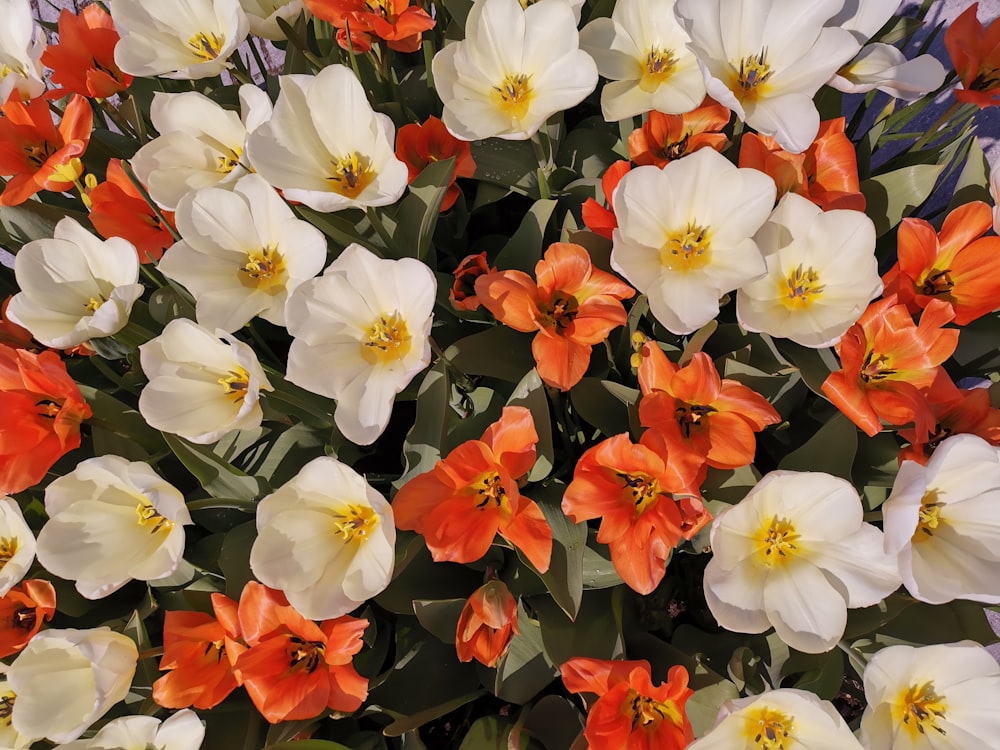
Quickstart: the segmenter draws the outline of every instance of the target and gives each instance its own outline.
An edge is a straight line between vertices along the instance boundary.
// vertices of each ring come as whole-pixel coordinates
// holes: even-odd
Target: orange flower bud
[[[468,600],[459,618],[456,635],[456,647],[459,659],[464,663],[474,659],[488,667],[494,667],[507,651],[513,635],[519,633],[517,618],[517,602],[505,584],[495,579],[481,586]]]

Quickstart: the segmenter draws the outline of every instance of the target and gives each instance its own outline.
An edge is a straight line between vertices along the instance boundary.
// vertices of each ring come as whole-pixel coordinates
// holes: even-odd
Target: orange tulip
[[[455,183],[456,177],[470,178],[475,174],[476,166],[471,154],[470,144],[453,137],[439,118],[431,116],[422,124],[406,124],[399,129],[396,139],[396,155],[408,167],[408,182],[412,183],[428,164],[454,157],[455,161],[448,188],[440,207],[442,212],[451,208],[457,200],[460,190]]]
[[[148,263],[160,259],[165,249],[173,245],[175,240],[171,230],[173,226],[173,212],[161,211],[169,227],[162,222],[124,171],[119,160],[113,159],[108,162],[106,180],[90,190],[89,195],[92,205],[89,219],[103,238],[121,237],[132,243],[138,252],[140,263]]]
[[[413,530],[423,535],[434,560],[467,563],[475,562],[486,554],[497,533],[517,547],[540,572],[548,571],[552,544],[551,530],[537,504],[520,494],[517,480],[529,472],[535,461],[535,445],[538,439],[530,411],[523,407],[505,407],[500,420],[489,427],[480,440],[466,441],[453,450],[430,471],[414,477],[399,490],[392,502],[396,526],[401,529]]]
[[[38,98],[25,103],[13,98],[0,108],[0,175],[9,178],[0,198],[0,205],[19,205],[43,189],[58,192],[73,190],[83,172],[83,166],[79,158],[88,147],[92,126],[92,111],[89,101],[80,95],[74,95],[68,104],[58,128],[53,123],[48,102],[45,98]]]
[[[789,192],[800,194],[824,210],[839,209],[864,210],[866,203],[860,189],[855,148],[845,134],[845,117],[822,122],[816,138],[806,151],[798,155],[782,150],[772,137],[751,133],[744,134],[740,143],[739,167],[753,168],[768,174],[778,186],[777,198]]]
[[[612,239],[613,231],[618,225],[613,206],[613,193],[623,176],[631,170],[632,166],[629,161],[618,161],[609,166],[602,177],[602,189],[608,208],[604,208],[594,198],[588,198],[582,206],[582,218],[585,225],[591,231],[608,239]]]
[[[654,165],[660,168],[672,161],[706,147],[721,151],[725,148],[728,141],[727,136],[721,132],[727,125],[731,116],[730,110],[707,97],[700,107],[685,114],[674,115],[651,111],[642,127],[634,130],[628,138],[629,157],[638,165]]]
[[[190,707],[201,709],[212,708],[224,700],[241,682],[240,674],[232,667],[238,656],[247,647],[241,641],[236,602],[221,594],[215,592],[211,598],[215,617],[204,612],[170,610],[165,613],[163,643],[165,648],[158,668],[170,671],[153,683],[153,700],[161,707],[176,709]]]
[[[80,445],[80,426],[82,421],[91,416],[91,411],[59,356],[50,350],[37,354],[26,350],[0,345],[0,495],[19,492],[40,482],[57,459]]]
[[[400,52],[414,52],[420,48],[422,33],[434,27],[436,21],[421,8],[410,5],[410,0],[305,0],[306,7],[317,18],[328,21],[337,29],[345,29],[349,26],[353,44],[357,44],[356,34],[361,33],[372,34],[387,42],[389,47]]]
[[[653,687],[650,664],[645,661],[607,661],[575,656],[563,664],[559,670],[566,688],[571,692],[596,694],[598,698],[589,711],[584,734],[591,750],[683,750],[694,740],[693,730],[685,711],[686,702],[693,692],[688,686],[688,673],[683,666],[671,666],[665,683]]]
[[[949,377],[940,366],[956,349],[959,331],[942,327],[954,317],[950,305],[936,298],[928,302],[916,326],[905,305],[897,304],[897,298],[893,295],[871,304],[855,325],[846,332],[837,346],[842,369],[829,375],[822,385],[822,390],[835,406],[871,437],[881,430],[881,420],[893,425],[914,424],[914,441],[926,442],[936,421],[927,397],[929,389],[941,386],[941,379]]]
[[[237,657],[236,664],[248,693],[257,709],[270,723],[315,718],[327,710],[353,712],[364,702],[368,692],[368,680],[357,673],[351,659],[363,646],[362,636],[368,625],[367,620],[344,616],[317,624],[305,618],[290,606],[282,593],[251,581],[243,590],[238,607],[239,624],[248,648]]]
[[[59,43],[49,46],[41,56],[41,62],[52,69],[52,82],[64,88],[58,94],[74,93],[99,99],[107,98],[126,89],[133,80],[133,76],[122,72],[115,62],[114,51],[120,37],[109,14],[98,5],[90,5],[82,10],[78,16],[65,9],[61,11],[58,21]]]
[[[971,103],[983,108],[1000,104],[1000,19],[993,20],[986,28],[977,20],[978,2],[968,7],[945,31],[944,42],[954,67],[963,85],[964,89],[955,89],[955,97],[958,102]]]
[[[711,520],[711,516],[690,488],[701,465],[701,461],[673,461],[664,449],[663,443],[655,431],[647,431],[639,444],[631,443],[627,434],[614,436],[587,450],[578,461],[572,481],[564,492],[562,510],[576,523],[602,517],[597,541],[609,545],[612,563],[624,582],[640,594],[649,594],[659,585],[674,549],[683,539],[690,539]]]
[[[34,579],[24,581],[9,591],[0,601],[0,659],[21,651],[42,627],[44,621],[51,620],[55,612],[56,602],[56,592],[51,583],[41,579]]]
[[[899,436],[911,443],[899,452],[899,461],[912,460],[925,465],[940,442],[952,435],[966,433],[974,434],[995,445],[1000,445],[1000,409],[992,407],[989,390],[985,388],[959,389],[948,379],[942,377],[935,381],[934,386],[927,394],[928,401],[936,421],[925,441],[918,441],[915,429],[907,428],[899,430]]]
[[[486,583],[470,596],[459,618],[456,634],[456,649],[460,661],[468,662],[474,659],[488,667],[495,667],[507,650],[514,635],[519,633],[517,618],[517,602],[505,584],[496,579]]]
[[[490,267],[486,259],[486,251],[464,257],[453,273],[455,279],[449,294],[449,300],[456,309],[470,311],[476,310],[482,305],[475,291],[475,281],[483,275],[497,270]]]
[[[683,368],[669,361],[656,342],[646,342],[643,347],[638,375],[643,397],[640,402],[640,420],[643,425],[660,433],[672,461],[695,460],[716,468],[729,469],[745,466],[753,461],[756,449],[755,433],[781,421],[781,417],[762,395],[733,380],[722,379],[710,357],[703,352],[697,352]],[[704,477],[704,467],[698,476],[698,484]]]
[[[513,270],[485,274],[476,280],[476,294],[483,305],[503,324],[522,332],[538,332],[531,345],[540,378],[547,384],[565,391],[576,385],[583,376],[589,364],[592,346],[604,341],[612,329],[627,322],[627,315],[620,301],[631,297],[636,293],[629,285],[610,274],[593,267],[587,249],[571,243],[553,243],[535,267],[537,284],[524,272]]]
[[[993,225],[992,211],[986,203],[977,201],[959,206],[947,216],[938,234],[926,220],[911,218],[903,219],[898,232],[898,261],[884,276],[885,295],[896,294],[899,304],[905,304],[911,313],[917,313],[935,298],[946,303],[954,310],[954,324],[964,325],[1000,307],[1000,236],[983,236]]]

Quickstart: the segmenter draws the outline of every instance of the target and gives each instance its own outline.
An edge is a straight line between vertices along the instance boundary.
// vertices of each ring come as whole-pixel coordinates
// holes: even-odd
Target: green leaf
[[[470,375],[486,375],[517,384],[528,371],[535,367],[535,362],[531,352],[531,340],[529,335],[515,331],[505,326],[499,325],[456,341],[446,350],[445,355],[458,370]]]
[[[54,207],[33,199],[15,206],[0,206],[0,244],[15,254],[25,243],[36,240],[52,238],[57,222],[66,217],[72,217],[87,227],[88,223],[86,215],[80,212]]]
[[[779,464],[778,469],[796,471],[822,471],[851,481],[853,464],[858,448],[858,431],[855,425],[842,414],[837,413],[816,432],[814,436],[799,448],[786,455]]]
[[[92,417],[89,421],[93,426],[118,438],[122,438],[135,442],[148,456],[165,450],[164,435],[151,428],[139,412],[106,392],[79,382],[78,387],[92,410]]]
[[[519,192],[531,191],[537,196],[537,181],[535,174],[538,164],[534,149],[529,141],[514,141],[497,138],[490,138],[471,142],[471,152],[476,165],[475,179],[492,183],[509,188],[516,186],[520,188]]]
[[[623,583],[610,560],[588,545],[584,549],[582,567],[583,589],[599,589],[610,588]]]
[[[533,276],[536,264],[543,256],[545,230],[557,204],[556,200],[538,200],[528,211],[517,230],[497,256],[494,263],[499,270],[520,270]]]
[[[451,387],[446,363],[442,360],[427,372],[420,386],[416,401],[416,415],[412,426],[406,436],[403,446],[405,465],[405,472],[394,484],[397,488],[402,487],[411,478],[425,472],[430,471],[441,457],[441,453],[447,444],[450,416],[453,412],[450,407]]]
[[[695,691],[686,704],[686,713],[691,723],[696,738],[702,737],[715,726],[719,710],[724,702],[728,700],[733,700],[739,697],[739,692],[734,684],[726,679]]]
[[[462,598],[435,600],[416,600],[412,602],[413,611],[421,625],[430,633],[435,636],[444,643],[454,645],[456,641],[457,625],[467,600]]]
[[[482,584],[482,573],[455,563],[435,563],[421,541],[414,541],[416,552],[401,570],[397,567],[396,575],[385,590],[374,599],[379,606],[398,614],[413,614],[413,601],[428,600],[465,599]]]
[[[553,467],[554,453],[549,402],[544,385],[538,375],[537,369],[530,370],[515,388],[506,405],[519,406],[529,409],[539,438],[536,448],[536,462],[527,478],[529,482],[541,481],[549,474]]]
[[[513,637],[507,653],[498,666],[494,686],[494,693],[503,700],[518,704],[526,704],[557,677],[558,672],[546,658],[539,626],[537,621],[530,619],[524,609],[523,604],[519,603],[518,612],[518,622],[520,633]]]
[[[181,462],[209,493],[217,497],[225,497],[243,500],[252,500],[262,495],[260,484],[257,479],[246,474],[222,459],[205,446],[195,445],[175,435],[163,433],[163,437],[168,446]]]
[[[402,248],[406,255],[426,262],[433,235],[440,213],[440,206],[446,192],[453,180],[455,158],[451,157],[441,161],[434,162],[425,167],[409,187],[409,194],[400,202],[397,214],[397,230],[394,238],[398,247]]]
[[[866,213],[873,221],[879,236],[885,234],[924,202],[931,193],[944,166],[936,164],[916,164],[861,181],[860,188],[866,199]]]
[[[584,592],[579,610],[575,620],[571,620],[563,610],[548,596],[530,597],[530,603],[536,613],[540,625],[545,651],[552,664],[561,664],[575,656],[586,656],[603,659],[620,658],[624,652],[616,611],[620,613],[620,600],[616,602],[615,592],[621,588]]]
[[[478,719],[474,722],[460,745],[459,750],[508,750],[508,736],[511,730],[510,724],[490,716],[486,716]]]
[[[962,205],[975,201],[981,201],[991,204],[992,200],[989,189],[989,182],[990,166],[977,138],[971,138],[969,149],[965,162],[956,184],[952,199],[948,207],[949,212]]]
[[[556,695],[546,695],[528,709],[521,722],[522,730],[531,737],[539,741],[546,750],[569,750],[584,728],[584,723],[580,713],[567,698]]]
[[[231,598],[238,601],[245,585],[254,578],[249,561],[251,548],[257,536],[256,521],[250,521],[236,527],[226,534],[219,559],[219,565],[226,579],[226,594]]]
[[[565,486],[561,482],[553,481],[547,485],[531,491],[532,497],[540,507],[552,531],[553,543],[550,567],[546,572],[538,574],[555,601],[570,619],[575,619],[580,606],[583,590],[583,558],[587,540],[587,524],[583,522],[575,524],[561,510],[561,501]],[[527,559],[521,555],[522,560],[528,565]]]
[[[639,391],[598,378],[585,377],[569,392],[573,407],[584,420],[598,429],[607,437],[628,432],[630,427],[629,423],[628,404],[637,402]]]
[[[352,749],[337,742],[326,740],[308,739],[310,740],[302,740],[285,742],[269,745],[268,744],[266,750],[350,750]]]

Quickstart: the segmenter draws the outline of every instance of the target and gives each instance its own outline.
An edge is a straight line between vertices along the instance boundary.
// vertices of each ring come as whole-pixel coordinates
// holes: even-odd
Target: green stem
[[[551,190],[548,180],[548,176],[551,165],[551,159],[546,154],[541,141],[541,131],[537,131],[530,139],[539,165],[536,171],[539,187],[539,197],[544,200],[551,198]]]
[[[962,103],[956,101],[946,110],[945,110],[926,132],[913,145],[910,150],[917,151],[935,140],[940,133],[942,127],[958,109],[962,107]]]
[[[369,221],[385,245],[387,251],[395,255],[393,239],[386,229],[377,212],[373,207],[368,207],[366,211]]]

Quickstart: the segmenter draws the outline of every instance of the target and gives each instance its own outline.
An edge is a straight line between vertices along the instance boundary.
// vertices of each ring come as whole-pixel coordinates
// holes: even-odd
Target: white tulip
[[[875,252],[876,232],[873,222],[863,212],[851,210],[824,211],[801,195],[788,192],[781,200],[771,216],[754,238],[764,255],[767,266],[766,276],[741,286],[737,296],[737,316],[741,325],[748,330],[788,339],[807,347],[820,348],[832,345],[852,326],[882,289]]]
[[[240,0],[241,5],[249,20],[250,33],[266,39],[278,41],[286,39],[285,33],[278,24],[277,19],[281,19],[293,26],[296,19],[304,10],[304,0]]]
[[[770,215],[777,191],[773,180],[755,169],[739,169],[713,149],[702,149],[660,168],[653,166],[636,167],[621,179],[613,198],[619,225],[613,232],[612,267],[641,292],[647,295],[653,316],[674,334],[688,334],[707,323],[719,313],[719,297],[766,273],[765,261],[752,237]]]
[[[877,89],[905,101],[913,101],[940,87],[946,76],[946,69],[936,58],[928,54],[920,55],[909,61],[900,50],[890,45],[877,43],[865,45],[855,58],[839,70],[828,83],[833,88],[846,93],[863,93]]]
[[[40,58],[45,48],[45,35],[43,30],[35,24],[29,0],[0,0],[0,18],[4,19],[0,27],[0,103],[6,102],[15,90],[19,93],[19,98],[27,100],[39,96],[45,89]]]
[[[30,747],[37,738],[27,737],[21,734],[13,727],[12,718],[13,708],[16,702],[17,696],[10,688],[6,677],[7,665],[0,665],[0,750],[19,750]]]
[[[119,456],[103,455],[80,462],[74,470],[50,483],[45,492],[45,507],[49,518],[38,535],[36,554],[40,563],[51,573],[74,582],[79,593],[89,599],[99,599],[112,593],[134,579],[148,581],[167,577],[177,569],[184,551],[184,525],[192,523],[181,493],[160,477],[145,462],[131,462]]]
[[[193,190],[209,187],[230,185],[249,172],[250,165],[245,149],[248,133],[270,117],[271,106],[266,94],[254,86],[247,84],[240,87],[241,115],[224,108],[198,92],[186,92],[177,94],[155,93],[150,110],[150,119],[160,135],[139,149],[130,162],[139,180],[146,185],[151,197],[163,208],[174,210],[184,195]]]
[[[602,112],[606,121],[617,121],[654,110],[670,114],[682,114],[699,107],[706,94],[704,80],[696,58],[686,47],[690,39],[674,17],[673,10],[675,0],[618,0],[611,17],[594,20],[580,32],[580,46],[596,60],[600,75],[608,79],[601,93]]]
[[[14,499],[3,495],[0,499],[0,597],[4,596],[23,579],[35,558],[36,543],[34,535],[26,523],[19,505]]]
[[[774,471],[763,477],[741,502],[717,515],[710,532],[713,556],[704,573],[704,590],[709,608],[721,627],[734,632],[761,633],[773,626],[778,636],[791,647],[809,654],[831,650],[844,633],[848,609],[875,605],[899,587],[900,579],[894,560],[882,551],[882,531],[863,521],[863,508],[857,492],[848,481],[820,472]]]
[[[882,506],[886,551],[897,559],[904,584],[911,595],[922,601],[938,604],[958,599],[967,599],[992,604],[1000,603],[1000,450],[973,434],[958,434],[942,440],[924,467],[913,461],[903,461],[889,497]]]
[[[26,737],[44,737],[55,743],[65,743],[76,739],[116,703],[124,699],[127,694],[136,669],[138,652],[134,642],[128,637],[105,628],[84,629],[47,629],[37,634],[11,664],[7,676],[9,687],[16,695],[11,716],[14,729]]]
[[[168,322],[162,334],[139,347],[141,366],[149,381],[140,394],[139,411],[151,427],[180,436],[195,443],[212,443],[233,430],[253,429],[261,424],[263,416],[259,400],[261,390],[273,390],[252,348],[219,329],[213,334],[188,319],[178,318]]]
[[[238,0],[158,0],[152,3],[145,0],[111,0],[110,12],[121,38],[115,49],[115,61],[122,71],[141,77],[159,76],[177,79],[198,79],[217,75],[233,66],[227,60],[246,38],[249,32],[249,21]]]
[[[352,207],[382,206],[396,202],[407,186],[407,167],[395,155],[393,145],[395,129],[390,117],[373,111],[361,84],[350,69],[342,65],[329,65],[315,75],[287,75],[280,78],[281,89],[271,119],[256,129],[249,138],[250,157],[255,168],[270,184],[282,190],[286,199],[300,202],[318,211],[330,212]]]
[[[432,68],[435,85],[444,105],[442,120],[455,137],[468,141],[492,137],[514,140],[527,140],[554,114],[577,104],[593,91],[598,81],[597,67],[590,55],[580,49],[576,19],[568,3],[549,1],[533,4],[524,9],[518,0],[477,0],[467,18],[464,40],[444,47],[433,57]]]
[[[799,154],[811,145],[819,129],[820,117],[812,98],[838,69],[858,52],[860,45],[849,30],[823,26],[843,6],[844,0],[812,0],[806,4],[799,0],[678,0],[674,12],[692,40],[691,48],[702,64],[709,96],[733,111],[750,126],[763,134],[773,136],[782,149]]]
[[[287,330],[294,337],[288,354],[287,379],[313,392],[336,399],[335,423],[348,440],[360,445],[369,445],[383,433],[392,411],[394,397],[430,362],[430,333],[437,282],[431,269],[416,259],[387,260],[378,258],[358,244],[352,244],[317,278],[303,283],[291,294],[286,309]]]
[[[990,652],[972,640],[957,643],[915,647],[903,645],[885,647],[873,655],[863,673],[864,689],[867,705],[861,721],[861,740],[866,750],[1000,750],[1000,713],[996,710],[1000,699],[1000,666]]]
[[[252,174],[239,179],[232,191],[216,188],[207,188],[187,194],[178,205],[175,222],[183,239],[167,250],[157,267],[163,274],[185,286],[195,298],[198,323],[207,328],[233,332],[258,315],[277,325],[285,325],[284,309],[289,293],[302,282],[319,274],[326,262],[327,243],[323,234],[311,224],[298,219],[274,189],[260,175]]]
[[[56,225],[53,238],[30,241],[15,255],[15,276],[21,291],[10,302],[7,315],[12,321],[28,329],[36,339],[47,346],[63,349],[79,345],[93,338],[111,336],[126,326],[133,305],[145,289],[139,282],[139,261],[136,248],[123,238],[100,239],[86,230],[73,218],[64,218]]]
[[[58,746],[55,750],[199,750],[205,736],[205,728],[197,714],[189,709],[183,709],[162,721],[151,716],[132,715],[114,719],[103,726],[94,737]]]
[[[353,610],[385,589],[391,578],[394,562],[395,527],[390,504],[358,474],[349,467],[330,457],[319,457],[307,463],[294,478],[261,501],[257,508],[258,536],[251,550],[250,563],[255,576],[266,585],[284,592],[290,604],[309,619],[322,620],[339,617]]]
[[[862,746],[831,702],[819,699],[814,693],[790,688],[783,688],[744,698],[726,701],[722,706],[715,726],[702,738],[688,746],[688,750],[783,750],[787,748],[801,748],[811,750],[862,750]]]

